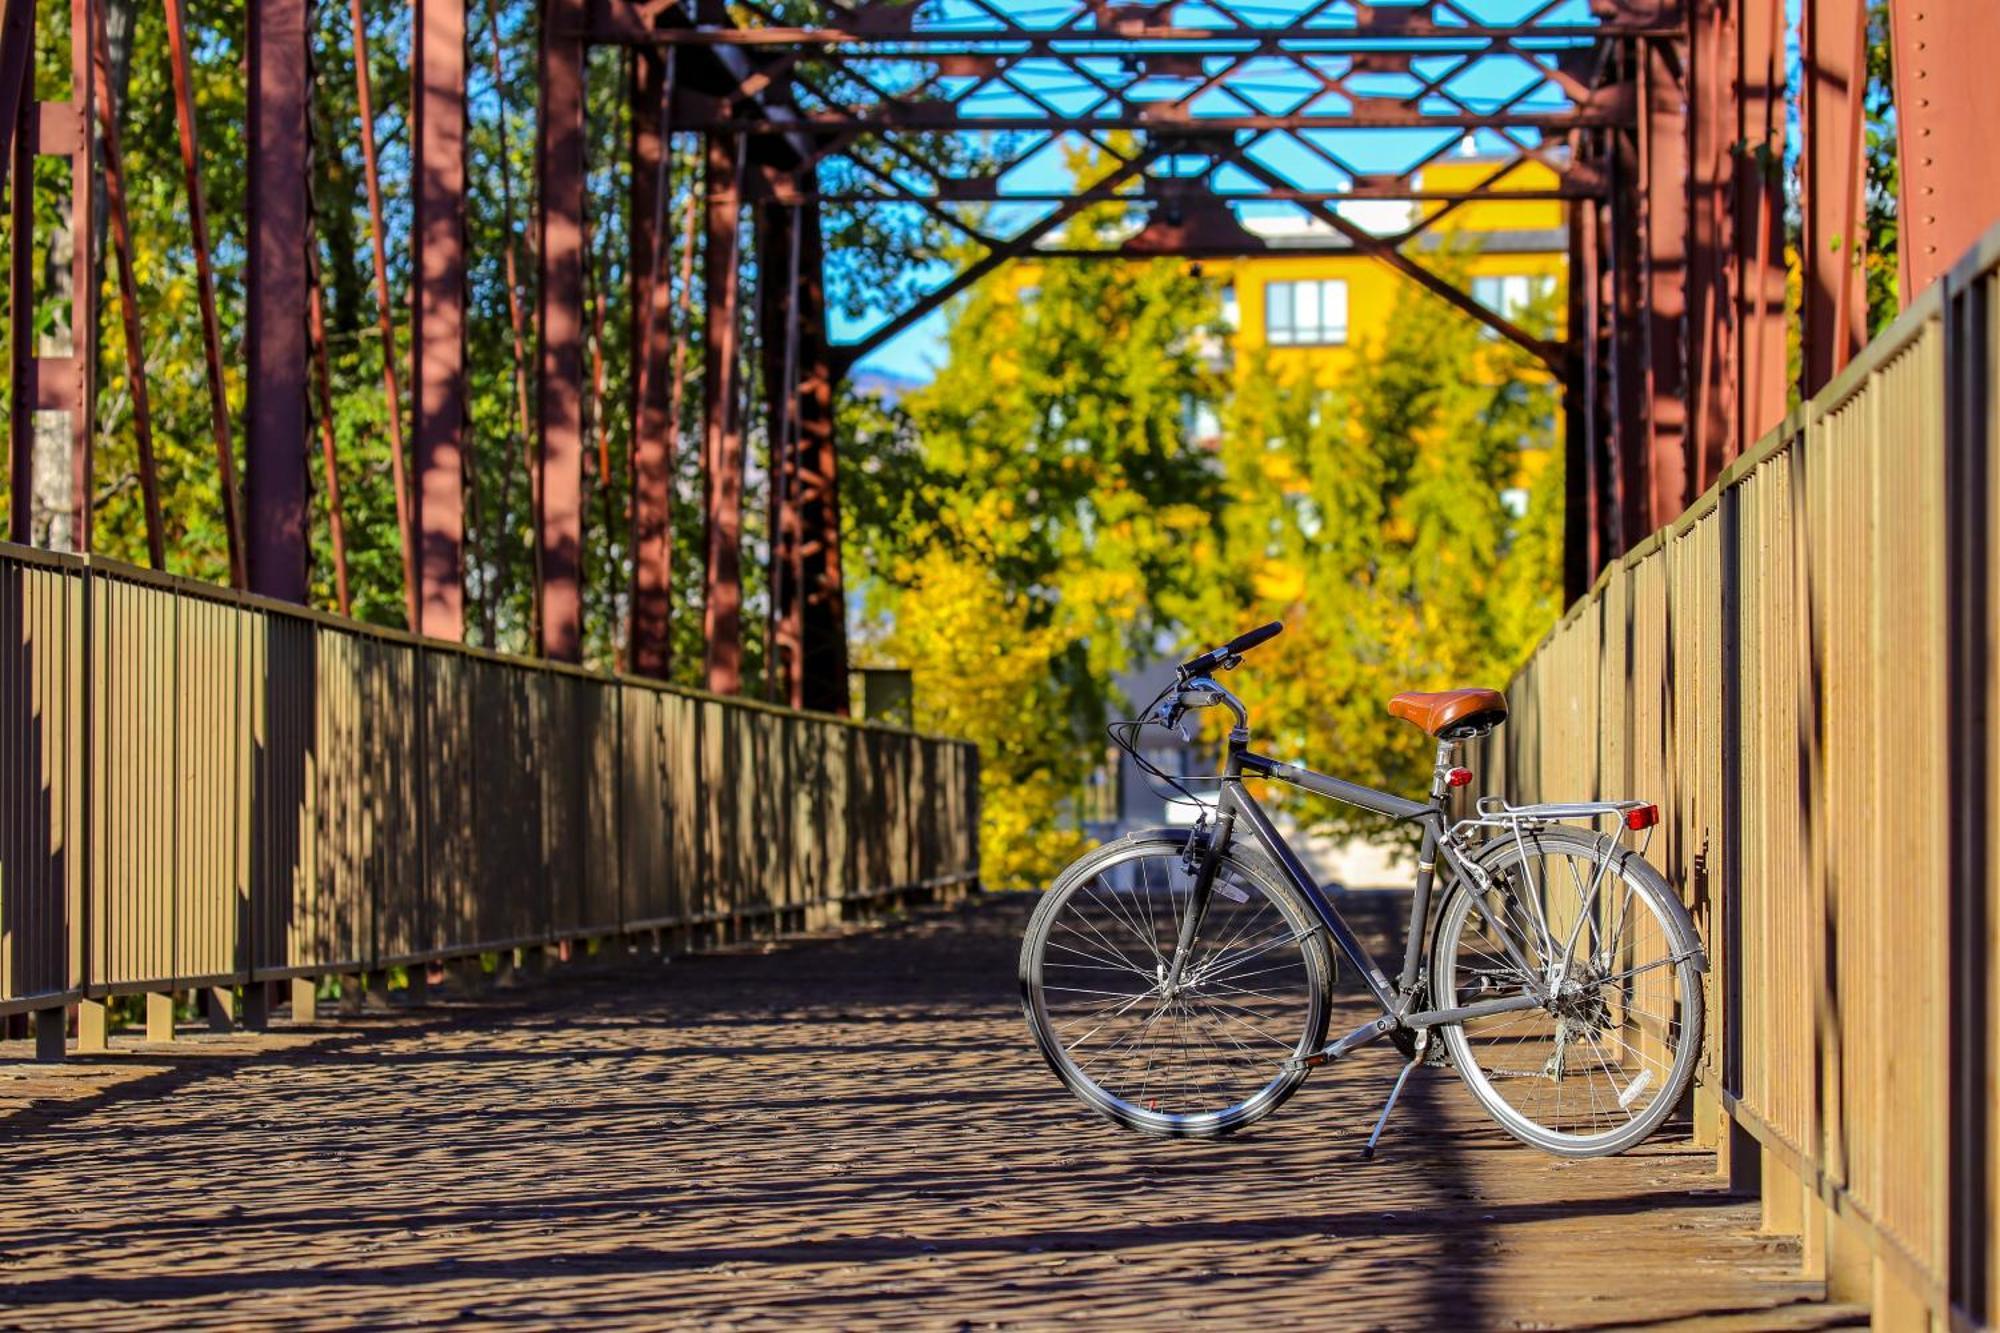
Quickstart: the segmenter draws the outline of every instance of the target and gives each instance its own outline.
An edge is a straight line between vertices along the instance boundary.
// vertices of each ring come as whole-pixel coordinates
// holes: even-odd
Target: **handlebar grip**
[[[1180,670],[1185,675],[1199,675],[1204,674],[1276,636],[1283,628],[1282,622],[1271,622],[1240,635],[1225,645],[1210,650],[1182,664]]]
[[[1240,655],[1278,635],[1283,629],[1283,622],[1275,621],[1241,634],[1224,647],[1224,655],[1233,656]]]

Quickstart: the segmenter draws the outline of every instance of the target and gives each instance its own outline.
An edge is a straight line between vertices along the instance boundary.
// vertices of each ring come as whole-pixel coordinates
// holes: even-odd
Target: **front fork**
[[[1224,810],[1220,815],[1197,868],[1188,903],[1183,913],[1175,949],[1164,984],[1164,993],[1170,996],[1177,993],[1199,931],[1206,914],[1221,861],[1231,838],[1235,817],[1234,810]]]

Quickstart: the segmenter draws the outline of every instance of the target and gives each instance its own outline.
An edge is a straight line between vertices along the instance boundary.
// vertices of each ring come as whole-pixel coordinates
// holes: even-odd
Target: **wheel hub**
[[[1591,962],[1573,959],[1566,967],[1555,969],[1549,985],[1550,997],[1549,1009],[1574,1036],[1595,1035],[1608,1029],[1612,1024],[1604,989],[1604,973]]]

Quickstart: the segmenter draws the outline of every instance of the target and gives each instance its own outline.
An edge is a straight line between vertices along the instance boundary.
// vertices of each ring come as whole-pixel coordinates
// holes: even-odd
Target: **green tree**
[[[1205,642],[1268,618],[1286,621],[1287,633],[1259,652],[1241,687],[1266,744],[1335,765],[1347,777],[1392,790],[1417,791],[1429,774],[1430,748],[1414,728],[1386,716],[1384,701],[1393,691],[1477,684],[1502,685],[1560,608],[1562,482],[1554,439],[1555,388],[1524,356],[1428,295],[1406,287],[1378,345],[1360,348],[1357,367],[1334,389],[1282,379],[1264,365],[1250,367],[1226,416],[1221,454],[1229,500],[1212,550],[1196,545],[1189,557],[1204,573],[1192,598],[1169,608]],[[1548,331],[1554,298],[1527,319]],[[1339,811],[1315,803],[1313,815],[1344,823]]]
[[[1210,529],[1219,494],[1213,460],[1187,442],[1190,405],[1212,399],[1218,386],[1203,351],[1217,316],[1213,293],[1183,265],[1164,261],[1145,265],[1056,262],[987,282],[956,307],[945,370],[894,415],[857,407],[846,418],[858,463],[845,482],[858,591],[885,629],[865,650],[913,669],[919,724],[977,740],[985,773],[983,847],[988,880],[1002,884],[1039,882],[1082,844],[1066,814],[1102,751],[1111,679],[1172,628],[1161,607],[1193,593],[1187,546]]]

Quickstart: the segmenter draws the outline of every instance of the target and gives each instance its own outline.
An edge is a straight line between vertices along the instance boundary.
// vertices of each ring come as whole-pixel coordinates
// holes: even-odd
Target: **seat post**
[[[1447,774],[1453,765],[1452,761],[1458,744],[1456,740],[1441,738],[1438,742],[1434,767],[1433,782],[1431,792],[1433,800],[1442,801],[1447,793]]]

